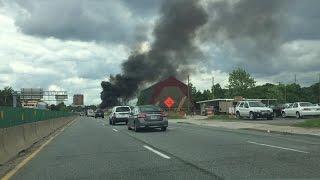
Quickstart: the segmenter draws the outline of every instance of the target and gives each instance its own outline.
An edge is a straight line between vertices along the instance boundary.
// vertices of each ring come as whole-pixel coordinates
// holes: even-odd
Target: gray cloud
[[[141,27],[141,24],[148,24],[149,17],[142,17],[142,12],[138,9],[134,10],[129,8],[135,3],[124,2],[115,0],[109,1],[96,1],[73,0],[66,1],[62,0],[51,1],[51,0],[38,1],[26,0],[17,0],[16,2],[27,12],[16,18],[16,24],[21,30],[24,33],[36,36],[45,37],[53,37],[62,39],[103,42],[106,43],[135,43],[135,26]],[[152,10],[148,10],[151,12],[155,11],[155,6]],[[153,5],[150,3],[145,3],[148,5]],[[131,5],[128,7],[124,5]],[[136,14],[138,12],[141,14]]]

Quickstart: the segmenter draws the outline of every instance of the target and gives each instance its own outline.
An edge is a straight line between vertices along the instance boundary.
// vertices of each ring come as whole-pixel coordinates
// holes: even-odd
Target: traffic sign
[[[165,105],[169,108],[171,108],[175,103],[175,101],[170,97],[168,97],[164,102]]]

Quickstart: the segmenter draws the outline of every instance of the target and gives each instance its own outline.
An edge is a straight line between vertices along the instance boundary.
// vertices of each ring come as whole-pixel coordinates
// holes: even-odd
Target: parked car
[[[90,117],[94,117],[95,113],[94,114],[94,110],[90,109],[87,109],[87,116]]]
[[[287,108],[293,103],[287,103],[283,104],[280,104],[272,106],[269,107],[272,108],[274,115],[274,117],[281,117],[282,115],[282,113],[283,109]]]
[[[168,120],[166,115],[160,107],[153,105],[145,105],[143,106],[136,106],[133,110],[130,117],[127,125],[128,129],[129,130],[133,129],[136,132],[143,128],[161,128],[161,131],[166,131],[166,130],[168,126]]]
[[[104,111],[103,111],[100,109],[98,109],[97,111],[96,109],[95,116],[93,117],[98,118],[99,117],[104,118]]]
[[[114,125],[120,122],[125,122],[126,124],[128,123],[128,119],[130,115],[131,111],[130,107],[128,106],[116,106],[114,107],[113,107],[112,111],[109,117],[109,124]]]
[[[235,109],[237,118],[239,119],[243,117],[248,117],[252,120],[256,119],[257,118],[267,118],[268,120],[272,120],[273,118],[273,111],[272,109],[265,106],[266,105],[259,101],[239,101]]]
[[[282,117],[294,117],[294,116],[298,119],[303,117],[306,116],[316,116],[320,115],[320,107],[313,104],[309,102],[295,102],[290,106],[282,111]]]

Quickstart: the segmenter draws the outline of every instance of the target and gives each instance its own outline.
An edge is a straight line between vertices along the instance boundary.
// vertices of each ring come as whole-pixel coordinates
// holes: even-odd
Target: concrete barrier
[[[6,161],[8,156],[5,150],[4,142],[3,138],[5,133],[5,129],[0,129],[0,162],[4,162]]]
[[[21,125],[17,126],[11,127],[3,129],[5,130],[3,135],[4,148],[6,152],[7,156],[7,160],[15,156],[21,151],[27,148],[27,147],[24,140],[24,130],[23,126],[25,125]]]
[[[28,148],[41,139],[49,135],[58,129],[64,126],[75,118],[75,116],[71,117],[52,119],[50,120],[40,121],[33,123],[27,123],[22,125],[6,128],[0,128],[0,164],[3,164],[11,159],[16,156],[20,152]]]
[[[24,138],[25,144],[28,148],[29,147],[39,140],[41,138],[37,135],[36,128],[36,123],[27,123],[29,124],[25,124],[23,125],[24,131]]]

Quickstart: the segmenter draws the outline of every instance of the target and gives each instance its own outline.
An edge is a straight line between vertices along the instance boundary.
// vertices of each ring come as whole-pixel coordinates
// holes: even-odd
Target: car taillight
[[[147,114],[145,113],[140,113],[138,116],[138,118],[146,118],[147,116]]]

